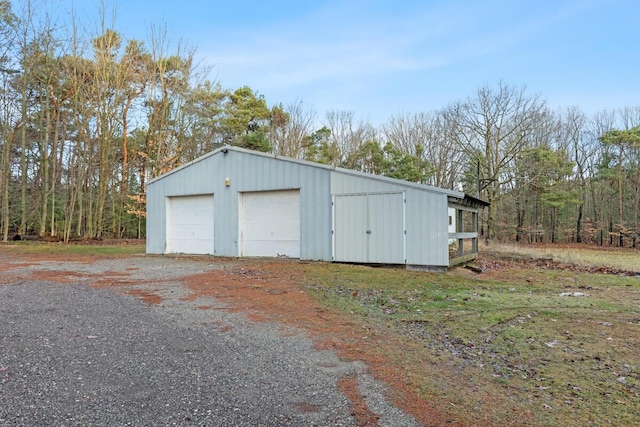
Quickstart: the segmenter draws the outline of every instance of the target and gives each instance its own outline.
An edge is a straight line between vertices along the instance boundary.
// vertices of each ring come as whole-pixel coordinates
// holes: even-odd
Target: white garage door
[[[283,191],[248,192],[241,194],[240,223],[240,256],[285,256],[295,258],[300,258],[300,190],[287,190]]]
[[[167,226],[166,253],[209,254],[214,254],[214,203],[213,194],[205,195],[171,197],[167,198]]]

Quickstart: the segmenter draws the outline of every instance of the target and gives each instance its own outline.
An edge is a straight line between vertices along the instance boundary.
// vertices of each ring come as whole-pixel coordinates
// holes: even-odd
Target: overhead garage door
[[[212,194],[204,195],[171,197],[167,197],[166,253],[209,254],[214,254],[214,200]]]
[[[300,258],[300,190],[285,190],[281,191],[247,192],[242,193],[240,199],[240,256],[285,256],[295,258]]]

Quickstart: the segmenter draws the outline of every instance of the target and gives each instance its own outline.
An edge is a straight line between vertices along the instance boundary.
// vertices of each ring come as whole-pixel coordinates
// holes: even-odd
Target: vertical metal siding
[[[407,265],[448,266],[448,228],[447,195],[427,192],[421,192],[417,190],[408,190],[406,210],[407,222]]]
[[[236,192],[262,191],[292,189],[300,189],[301,244],[300,253],[301,259],[308,259],[331,260],[331,212],[330,171],[325,169],[313,167],[307,165],[239,152],[229,151],[226,165],[232,178],[232,186]],[[232,247],[223,248],[227,255],[238,256],[237,235],[238,226],[237,219],[237,194],[236,201],[233,205],[235,222],[229,228],[235,232],[235,240]],[[230,243],[231,239],[225,238],[225,243]]]
[[[404,191],[407,202],[405,207],[406,241],[406,263],[410,265],[448,266],[448,227],[447,194],[435,191],[423,190],[370,178],[333,171],[331,179],[331,190],[333,195],[347,194],[393,192]]]
[[[222,188],[224,188],[224,173],[220,168],[219,159],[215,156],[193,164],[177,173],[171,174],[157,181],[150,183],[147,189],[147,253],[164,253],[166,248],[166,209],[167,197],[178,196],[204,194],[217,194],[220,187],[218,183],[222,180]],[[215,233],[214,238],[217,243],[218,235],[219,224],[215,224]],[[214,218],[219,208],[216,202],[214,206]],[[222,198],[221,203],[226,202]]]
[[[195,194],[215,194],[215,254],[226,256],[238,256],[239,206],[239,193],[244,192],[295,189],[300,189],[301,244],[300,253],[301,259],[331,260],[333,250],[332,227],[332,195],[404,192],[406,200],[403,218],[396,212],[384,212],[384,221],[397,222],[399,226],[404,222],[407,234],[403,243],[403,257],[409,265],[448,266],[448,230],[447,193],[417,188],[364,176],[360,176],[305,164],[238,151],[230,150],[226,153],[220,152],[197,161],[178,171],[151,183],[147,190],[147,253],[163,253],[165,249],[166,197]],[[390,252],[379,254],[384,258],[392,257]],[[395,200],[386,200],[385,204],[401,203]],[[230,180],[230,187],[224,186],[227,176]]]
[[[165,197],[170,196],[211,193],[215,195],[215,254],[225,256],[238,256],[239,206],[238,198],[240,192],[247,192],[292,189],[300,189],[301,219],[301,259],[331,260],[331,211],[330,170],[248,153],[230,150],[226,153],[219,152],[194,163],[176,172],[151,183],[148,188],[147,207],[147,253],[163,253],[165,245]],[[230,187],[225,186],[225,178],[230,178]]]
[[[166,233],[164,224],[166,219],[165,202],[165,198],[159,186],[151,185],[147,188],[147,202],[146,209],[147,213],[146,222],[146,252],[152,254],[160,254],[164,252],[165,238]]]
[[[407,188],[406,186],[369,177],[346,173],[339,171],[332,171],[331,184],[331,188],[332,194],[346,194],[369,193],[394,192],[399,192],[403,191]]]

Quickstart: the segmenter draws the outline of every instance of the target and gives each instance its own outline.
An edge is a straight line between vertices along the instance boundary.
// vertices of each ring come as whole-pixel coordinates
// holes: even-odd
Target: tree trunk
[[[556,243],[556,234],[557,224],[558,208],[554,207],[551,212],[551,243]]]
[[[521,207],[521,204],[518,202],[516,205],[517,216],[516,221],[516,242],[521,242],[522,238],[522,230],[524,227],[525,212],[525,208]],[[525,202],[525,206],[527,205],[526,200]]]
[[[73,219],[75,215],[75,209],[78,195],[80,190],[80,186],[78,181],[76,172],[77,168],[76,162],[77,156],[78,144],[76,144],[72,150],[69,166],[69,179],[67,184],[68,186],[69,197],[65,211],[65,215],[63,235],[63,239],[66,244],[69,240],[71,235],[73,224]]]
[[[28,177],[26,148],[27,144],[27,137],[26,133],[27,121],[27,102],[26,98],[27,92],[27,74],[23,72],[22,90],[21,119],[22,123],[21,130],[21,152],[20,159],[21,181],[20,213],[21,211],[20,222],[18,232],[21,236],[26,235],[27,229],[27,193]],[[24,48],[26,51],[26,46]]]
[[[139,96],[142,92],[135,92],[134,96],[130,96],[128,97],[122,113],[122,124],[123,122],[122,137],[123,141],[122,144],[123,156],[119,198],[120,202],[120,211],[119,215],[120,219],[117,229],[117,238],[122,238],[122,216],[125,216],[128,191],[128,113],[130,107],[135,97]]]
[[[578,212],[576,224],[576,242],[578,243],[582,243],[582,227],[583,207],[584,201],[583,199],[583,203],[578,206]]]
[[[55,124],[52,145],[51,159],[53,159],[52,163],[51,180],[50,190],[51,200],[50,234],[51,238],[57,235],[56,217],[55,211],[56,207],[56,188],[58,172],[58,159],[56,154],[58,153],[58,143],[60,124],[60,112],[59,108],[56,108],[55,117]]]
[[[637,168],[637,171],[635,187],[635,200],[634,213],[635,211],[634,220],[634,230],[636,234],[640,231],[639,229],[640,207],[640,164]],[[635,239],[634,241],[634,248],[635,246]]]
[[[623,212],[623,199],[622,176],[622,170],[623,152],[622,145],[620,148],[618,164],[618,208],[619,222],[619,226],[622,227],[624,223]]]
[[[0,219],[2,219],[2,240],[7,243],[8,237],[8,233],[10,220],[9,215],[9,192],[10,170],[9,165],[10,145],[9,138],[5,143],[2,155],[2,174],[0,177],[0,187],[2,190],[2,215],[0,215]]]
[[[0,188],[2,191],[2,214],[0,217],[3,219],[2,224],[2,239],[4,242],[8,241],[9,226],[11,221],[10,214],[9,189],[10,188],[11,174],[10,161],[11,149],[17,128],[14,128],[10,135],[6,138],[2,155],[2,173],[0,177]]]
[[[495,208],[494,204],[495,202],[495,191],[492,184],[487,187],[488,199],[489,205],[487,209],[487,225],[486,244],[491,244],[492,243],[495,231],[494,229],[495,225],[495,220],[494,216]]]
[[[43,108],[45,109],[44,126],[44,134],[41,143],[41,177],[42,181],[41,186],[42,190],[42,200],[39,229],[39,236],[42,237],[46,234],[46,221],[48,210],[49,184],[49,155],[48,151],[49,147],[50,125],[51,121],[49,107],[49,94],[47,89]]]

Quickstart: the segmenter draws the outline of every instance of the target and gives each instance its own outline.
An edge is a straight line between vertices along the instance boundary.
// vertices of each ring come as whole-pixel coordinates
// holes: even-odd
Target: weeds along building
[[[444,269],[453,264],[474,258],[477,253],[477,238],[478,210],[487,205],[484,201],[455,191],[242,149],[237,147],[225,146],[152,180],[147,186],[147,254],[185,253],[237,257],[281,257],[365,264],[399,264],[422,269]],[[459,244],[456,250],[450,251],[450,238]],[[451,233],[448,226],[456,224],[456,231]],[[451,218],[450,208],[455,210],[455,218]]]

